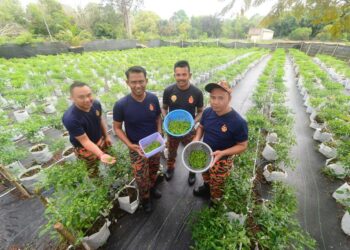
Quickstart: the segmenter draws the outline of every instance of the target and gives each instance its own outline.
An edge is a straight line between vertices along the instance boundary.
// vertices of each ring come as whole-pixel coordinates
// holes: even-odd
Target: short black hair
[[[174,66],[174,72],[176,68],[183,68],[187,67],[189,72],[190,72],[190,66],[188,62],[189,61],[183,60],[179,60],[181,61],[177,61]]]
[[[72,93],[73,89],[77,87],[82,87],[86,86],[90,88],[91,87],[87,84],[83,82],[78,81],[74,81],[70,86],[70,93]]]
[[[129,78],[130,73],[143,73],[146,79],[147,75],[146,71],[143,67],[139,66],[133,66],[129,68],[128,69],[125,73],[125,74],[128,80]]]

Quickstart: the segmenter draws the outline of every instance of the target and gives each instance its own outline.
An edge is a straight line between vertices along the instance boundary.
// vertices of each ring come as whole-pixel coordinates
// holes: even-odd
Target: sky
[[[193,16],[208,15],[214,15],[220,12],[225,5],[229,0],[178,0],[174,1],[158,0],[144,0],[144,4],[141,9],[146,10],[152,11],[156,13],[163,19],[167,19],[171,17],[174,12],[183,9],[189,17]],[[250,17],[255,14],[259,14],[263,16],[267,14],[273,5],[277,0],[270,0],[257,8],[253,8],[249,10],[246,14],[247,17]],[[60,3],[76,8],[78,6],[83,7],[90,2],[94,2],[97,3],[101,1],[97,0],[59,0]],[[237,0],[234,9],[227,15],[224,17],[231,17],[238,13],[241,7],[243,0]],[[31,2],[38,2],[35,0],[20,0],[20,1],[24,7]]]

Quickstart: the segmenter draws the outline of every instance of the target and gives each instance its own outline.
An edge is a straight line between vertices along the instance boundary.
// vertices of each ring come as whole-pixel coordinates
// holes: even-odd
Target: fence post
[[[11,173],[8,172],[6,168],[2,165],[0,163],[0,173],[9,181],[18,189],[25,198],[27,198],[31,197],[31,196],[25,188],[18,182],[16,178],[13,177]]]
[[[310,43],[306,53],[307,56],[311,47],[311,43]]]
[[[237,42],[235,40],[234,48],[236,49],[237,46],[236,45]]]
[[[319,48],[319,49],[316,54],[322,53],[321,52],[322,48],[324,44],[325,43],[322,43]]]
[[[333,57],[339,45],[339,43],[338,43],[332,54]]]
[[[301,50],[302,52],[303,44],[305,43],[301,42],[300,52]]]

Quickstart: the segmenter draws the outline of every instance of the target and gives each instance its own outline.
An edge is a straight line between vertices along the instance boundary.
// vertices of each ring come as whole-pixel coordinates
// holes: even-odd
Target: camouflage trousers
[[[157,177],[157,173],[159,169],[160,163],[160,153],[157,154],[149,158],[141,157],[137,152],[133,151],[129,151],[133,173],[135,179],[139,190],[141,199],[144,200],[150,198],[150,190],[155,184]]]
[[[205,183],[209,184],[210,190],[210,195],[212,199],[218,199],[222,198],[225,181],[229,176],[230,175],[230,171],[233,166],[233,161],[232,157],[224,157],[219,160],[220,161],[215,162],[214,166],[212,167],[207,171],[201,174]]]
[[[92,176],[97,176],[98,174],[98,167],[99,159],[95,154],[88,150],[83,147],[75,147],[74,150],[75,154],[77,158],[82,160],[85,161],[88,167],[89,175]],[[100,137],[102,138],[95,144],[104,152],[105,152],[107,148],[104,137]]]
[[[174,169],[175,167],[175,160],[177,156],[177,151],[180,143],[181,143],[185,146],[190,143],[193,139],[195,135],[195,130],[194,130],[190,132],[190,133],[183,137],[175,137],[168,135],[167,144],[168,151],[167,168],[170,169]]]

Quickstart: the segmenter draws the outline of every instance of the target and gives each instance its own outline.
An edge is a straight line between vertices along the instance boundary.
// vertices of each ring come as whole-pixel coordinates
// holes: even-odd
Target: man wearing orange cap
[[[248,129],[246,121],[230,106],[232,89],[229,86],[226,81],[221,81],[217,83],[210,83],[205,86],[205,90],[210,93],[210,107],[205,109],[203,113],[193,141],[199,141],[203,136],[203,141],[209,145],[213,151],[214,160],[213,165],[208,171],[202,174],[204,184],[193,190],[194,195],[199,196],[209,196],[214,203],[222,197],[225,179],[230,175],[230,171],[233,165],[233,156],[242,153],[247,149],[248,143]]]

